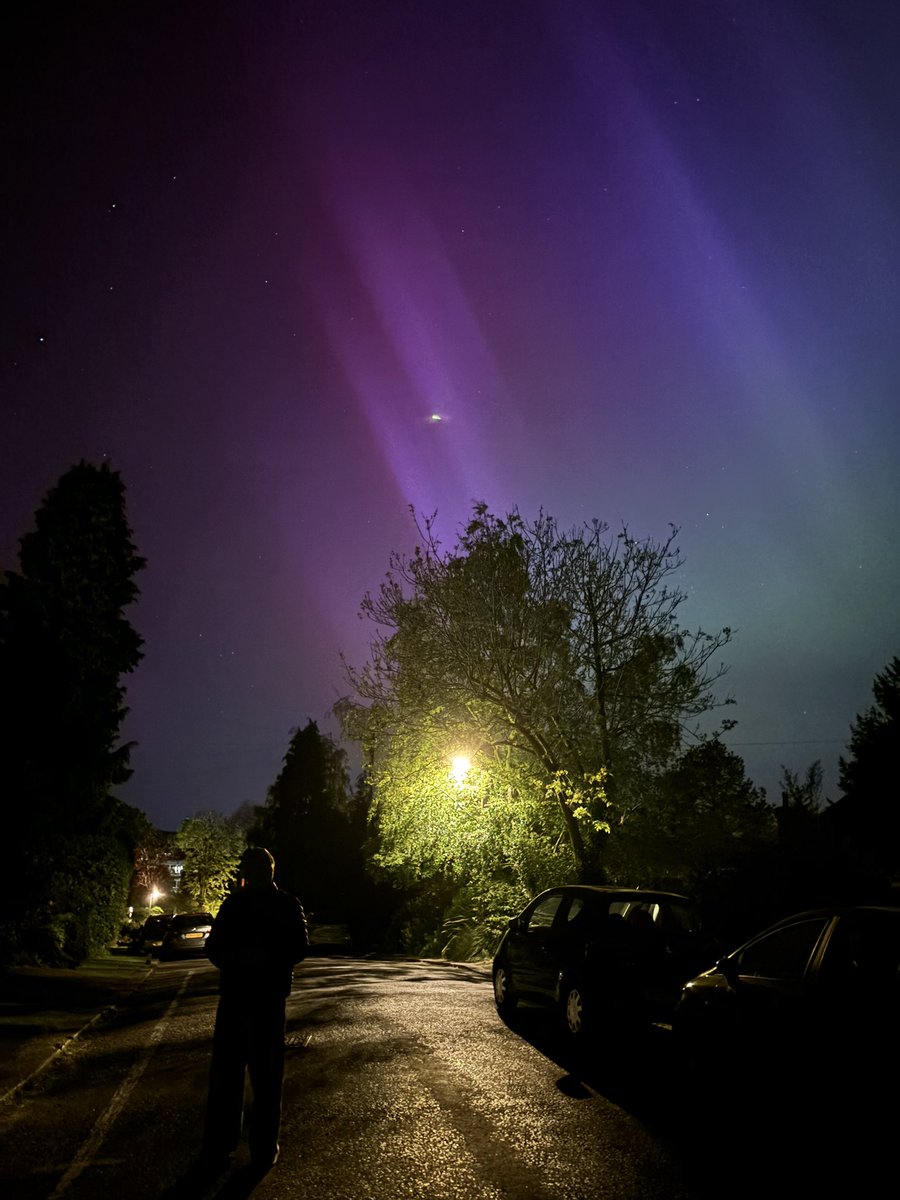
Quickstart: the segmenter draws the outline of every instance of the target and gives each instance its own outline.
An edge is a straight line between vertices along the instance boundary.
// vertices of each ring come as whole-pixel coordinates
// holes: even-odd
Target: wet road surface
[[[312,958],[299,969],[289,1004],[281,1161],[261,1181],[248,1175],[245,1146],[232,1172],[212,1181],[190,1173],[199,1148],[218,976],[206,961],[162,963],[109,1022],[102,1022],[29,1088],[23,1099],[0,1110],[0,1168],[3,1200],[199,1200],[253,1195],[261,1200],[595,1200],[687,1200],[721,1194],[725,1176],[731,1196],[752,1179],[752,1163],[770,1164],[759,1142],[766,1137],[765,1117],[749,1139],[725,1110],[701,1113],[665,1034],[658,1033],[635,1045],[610,1037],[589,1060],[569,1058],[543,1013],[525,1010],[510,1029],[495,1014],[487,970],[459,964]],[[786,1162],[780,1146],[770,1156],[783,1184],[804,1169],[802,1162]]]

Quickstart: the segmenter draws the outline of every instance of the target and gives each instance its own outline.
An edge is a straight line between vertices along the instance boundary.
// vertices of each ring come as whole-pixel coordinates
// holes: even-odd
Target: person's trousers
[[[270,1164],[276,1155],[281,1116],[281,1105],[284,1065],[285,997],[281,995],[246,996],[220,995],[215,1027],[204,1138],[204,1151],[211,1155],[227,1154],[236,1149],[241,1133],[245,1073],[249,1073],[253,1097],[248,1137],[252,1162]]]

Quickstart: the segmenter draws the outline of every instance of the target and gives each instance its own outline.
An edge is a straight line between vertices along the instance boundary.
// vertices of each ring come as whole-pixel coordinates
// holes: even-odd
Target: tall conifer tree
[[[14,851],[6,856],[12,895],[8,919],[0,936],[7,956],[46,957],[55,949],[76,959],[86,953],[108,927],[126,866],[128,831],[134,813],[114,798],[110,790],[130,777],[129,746],[120,744],[120,729],[126,713],[122,676],[134,670],[140,660],[142,640],[124,613],[139,593],[133,577],[145,565],[135,548],[125,512],[125,490],[120,475],[105,464],[97,466],[83,461],[63,475],[36,513],[35,527],[20,540],[19,572],[7,572],[0,588],[0,665],[7,697],[7,717],[1,725],[8,826]]]
[[[349,781],[344,751],[319,730],[316,722],[309,720],[305,726],[294,730],[279,775],[268,791],[265,805],[259,808],[257,823],[248,835],[248,841],[266,845],[276,859],[276,881],[287,890],[300,896],[310,912],[321,916],[324,909],[332,914],[341,908],[342,895],[346,889],[351,837],[349,802]]]

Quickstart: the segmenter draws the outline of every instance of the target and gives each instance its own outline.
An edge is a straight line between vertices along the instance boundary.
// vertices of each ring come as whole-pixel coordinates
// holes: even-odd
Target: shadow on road
[[[893,1172],[896,1115],[895,1102],[880,1099],[873,1088],[867,1097],[845,1089],[837,1078],[809,1088],[794,1080],[739,1073],[725,1060],[700,1073],[681,1057],[671,1031],[656,1028],[640,1031],[613,1030],[587,1048],[569,1045],[545,1011],[523,1008],[506,1024],[560,1068],[559,1092],[577,1102],[600,1095],[636,1118],[681,1162],[691,1194],[700,1197],[757,1197],[762,1194],[874,1195],[883,1190],[881,1180]]]
[[[210,1172],[201,1165],[192,1166],[180,1179],[161,1195],[160,1200],[244,1200],[252,1195],[266,1174],[246,1164],[230,1168],[227,1174]]]

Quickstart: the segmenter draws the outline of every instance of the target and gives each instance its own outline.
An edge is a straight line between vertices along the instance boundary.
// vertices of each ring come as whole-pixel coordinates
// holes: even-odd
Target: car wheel
[[[585,1019],[585,1005],[584,994],[580,986],[576,984],[567,984],[562,991],[562,1013],[565,1031],[570,1038],[580,1041],[584,1039],[589,1029],[589,1025]]]
[[[493,974],[493,986],[495,1003],[499,1014],[508,1015],[517,1007],[517,998],[511,986],[508,970],[504,964],[500,963],[495,966]]]

